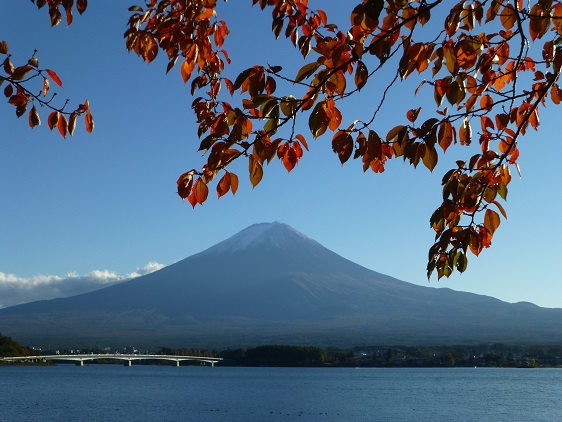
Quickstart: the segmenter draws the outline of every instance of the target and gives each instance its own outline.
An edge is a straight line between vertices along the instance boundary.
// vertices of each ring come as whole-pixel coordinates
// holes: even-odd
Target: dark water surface
[[[241,421],[546,421],[562,421],[562,369],[425,368],[354,369],[342,368],[258,368],[150,366],[92,365],[81,367],[70,365],[59,365],[50,367],[0,367],[0,422],[23,421]]]

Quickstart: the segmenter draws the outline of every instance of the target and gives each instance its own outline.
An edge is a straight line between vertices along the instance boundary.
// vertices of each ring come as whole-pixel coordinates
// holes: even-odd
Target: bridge
[[[125,366],[131,366],[133,361],[152,360],[175,362],[175,366],[180,366],[180,362],[191,361],[199,362],[203,365],[209,364],[213,366],[224,359],[220,358],[189,356],[165,355],[145,354],[77,354],[63,355],[59,354],[57,355],[23,356],[15,357],[0,357],[0,362],[54,362],[58,361],[67,362],[76,362],[76,366],[83,366],[85,362],[99,360],[112,360],[123,361]]]

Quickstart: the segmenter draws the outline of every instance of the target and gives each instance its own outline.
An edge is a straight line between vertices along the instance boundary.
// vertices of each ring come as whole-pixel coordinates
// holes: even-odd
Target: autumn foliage
[[[73,135],[76,127],[78,116],[83,116],[86,130],[91,133],[95,125],[89,106],[88,100],[81,104],[75,109],[70,111],[66,110],[68,100],[61,106],[55,103],[56,92],[51,94],[52,83],[62,88],[63,82],[57,73],[51,69],[41,69],[35,51],[25,64],[13,64],[9,49],[9,44],[5,41],[0,41],[0,60],[5,56],[2,63],[3,74],[0,73],[0,87],[4,86],[3,90],[4,96],[8,99],[8,103],[15,107],[16,117],[28,116],[28,123],[31,128],[41,125],[41,119],[37,106],[50,110],[47,119],[48,127],[52,130],[56,128],[64,139],[68,135]],[[72,11],[73,1],[62,0],[58,1],[32,0],[40,9],[48,3],[48,7],[52,26],[58,25],[63,17],[60,8],[64,10],[68,26],[72,21]],[[79,13],[83,13],[87,6],[87,0],[78,0],[76,6]]]
[[[558,84],[562,60],[562,2],[549,0],[531,1],[516,0],[446,1],[368,0],[348,2],[349,17],[343,26],[322,10],[309,7],[309,0],[252,0],[252,5],[263,9],[269,16],[274,37],[288,39],[304,62],[297,72],[284,71],[282,65],[254,64],[234,77],[228,74],[229,55],[224,46],[230,30],[219,9],[228,7],[221,0],[147,0],[145,5],[133,5],[125,34],[126,48],[150,64],[160,53],[166,56],[168,73],[175,67],[194,98],[192,106],[198,124],[199,148],[207,157],[204,167],[182,173],[177,182],[179,195],[195,206],[208,200],[210,183],[216,179],[217,197],[238,191],[239,177],[228,168],[233,161],[247,160],[250,183],[255,187],[263,178],[265,165],[277,159],[290,172],[306,154],[310,140],[324,135],[332,137],[332,149],[342,164],[354,158],[365,171],[384,172],[388,161],[399,158],[415,167],[421,164],[432,172],[441,157],[454,144],[466,147],[467,153],[442,177],[443,200],[429,219],[436,236],[428,255],[428,278],[436,269],[438,278],[466,270],[469,251],[476,256],[489,247],[502,219],[508,218],[502,204],[506,199],[513,170],[518,171],[519,143],[528,130],[538,130],[540,108],[562,102],[562,91]],[[7,57],[4,63],[6,95],[20,117],[30,102],[45,101],[25,90],[24,84],[34,76],[60,85],[53,71],[39,69],[36,60],[15,68]],[[420,81],[415,93],[420,106],[402,110],[403,122],[391,128],[377,118],[392,87],[415,76]],[[359,92],[381,84],[386,88],[366,106],[372,107],[368,120],[343,115],[343,105],[353,101]],[[48,4],[52,25],[61,22],[63,10],[70,25],[74,1],[54,0],[34,1],[39,7]],[[94,126],[88,122],[89,110],[87,101],[67,118],[84,113],[88,131]],[[59,110],[57,116],[48,119],[50,128],[60,127],[64,113]],[[39,122],[34,105],[29,112],[30,126]],[[86,0],[74,5],[81,14],[86,9]],[[304,119],[307,131],[298,129]],[[3,42],[0,53],[8,53]]]

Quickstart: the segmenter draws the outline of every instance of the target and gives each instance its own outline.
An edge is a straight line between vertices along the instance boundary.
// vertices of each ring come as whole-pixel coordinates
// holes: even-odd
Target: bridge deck
[[[41,361],[75,361],[78,365],[82,366],[84,362],[105,359],[125,361],[126,366],[131,366],[132,361],[151,360],[172,361],[176,363],[176,366],[180,366],[180,362],[185,361],[198,361],[205,364],[207,363],[213,365],[224,360],[221,358],[190,356],[168,355],[136,354],[72,354],[68,355],[46,355],[30,356],[4,357],[0,358],[0,361],[10,362]]]

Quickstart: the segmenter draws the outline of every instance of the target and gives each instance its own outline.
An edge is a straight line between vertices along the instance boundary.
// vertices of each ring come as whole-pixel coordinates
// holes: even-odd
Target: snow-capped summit
[[[286,224],[277,221],[272,223],[262,223],[254,224],[241,231],[227,239],[215,245],[202,253],[216,253],[241,251],[246,249],[251,246],[256,246],[267,243],[270,246],[275,246],[280,248],[293,246],[295,240],[302,240],[318,246],[317,242]]]

